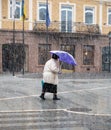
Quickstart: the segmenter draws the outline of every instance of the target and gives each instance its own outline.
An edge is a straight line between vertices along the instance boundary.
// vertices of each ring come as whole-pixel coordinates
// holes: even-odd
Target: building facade
[[[19,72],[24,70],[30,72],[42,72],[44,64],[50,57],[49,50],[63,50],[68,52],[72,54],[75,58],[77,62],[77,66],[73,67],[64,63],[62,69],[66,70],[70,70],[76,72],[95,72],[110,71],[111,67],[110,52],[110,46],[109,41],[108,34],[111,30],[111,4],[110,0],[84,0],[80,1],[76,0],[47,0],[49,1],[43,0],[25,0],[24,3],[25,20],[21,20],[22,10],[22,0],[16,0],[15,4],[13,0],[0,0],[0,72],[8,71],[12,71]],[[46,7],[48,1],[48,7],[49,15],[50,19],[49,26],[46,26]]]

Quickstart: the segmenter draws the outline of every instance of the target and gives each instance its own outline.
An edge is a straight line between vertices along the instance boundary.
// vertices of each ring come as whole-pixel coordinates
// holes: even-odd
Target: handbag
[[[42,89],[44,85],[44,81],[42,79],[41,81]]]

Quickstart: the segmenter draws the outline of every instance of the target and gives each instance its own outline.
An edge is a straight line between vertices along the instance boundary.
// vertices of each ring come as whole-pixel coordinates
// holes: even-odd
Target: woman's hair
[[[54,54],[52,54],[52,58],[54,59],[58,59],[60,57],[58,55]]]

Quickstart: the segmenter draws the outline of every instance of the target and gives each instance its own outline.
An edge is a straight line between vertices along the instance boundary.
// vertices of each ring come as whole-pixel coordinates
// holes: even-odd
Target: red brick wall
[[[88,72],[86,71],[93,72],[100,72],[102,67],[102,47],[107,46],[108,46],[108,42],[109,42],[107,37],[105,36],[96,36],[91,39],[93,40],[89,40],[86,38],[81,39],[81,36],[83,35],[84,36],[86,35],[81,34],[78,34],[78,39],[77,41],[73,43],[73,40],[69,40],[72,42],[70,43],[63,43],[66,44],[74,44],[75,46],[75,58],[77,62],[78,65],[75,68],[75,72]],[[27,71],[30,72],[42,72],[43,70],[43,66],[39,65],[38,64],[38,44],[40,43],[44,43],[45,45],[46,36],[45,32],[39,33],[41,32],[34,32],[28,31],[26,32],[25,33],[25,37],[24,41],[27,46],[27,63],[26,61]],[[89,45],[93,45],[95,46],[94,53],[94,64],[95,65],[91,66],[82,65],[82,45],[86,45],[86,43]],[[0,33],[0,74],[2,71],[2,44],[6,44],[7,43],[9,44],[13,42],[13,32],[9,31],[5,31],[1,30]],[[62,40],[61,39],[61,34],[53,35],[53,33],[50,33],[49,36],[49,44],[53,45],[52,46],[52,50],[61,48],[60,47],[60,44],[63,44]],[[15,35],[15,43],[22,43],[22,31],[20,32],[16,32]],[[71,34],[71,36],[70,38],[74,39],[74,38],[76,34]],[[65,34],[65,37],[69,36],[69,34]]]

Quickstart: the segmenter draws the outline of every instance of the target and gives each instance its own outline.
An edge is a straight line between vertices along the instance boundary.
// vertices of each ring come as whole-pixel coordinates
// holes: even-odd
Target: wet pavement
[[[58,101],[52,101],[53,95],[49,93],[46,93],[45,97],[47,99],[44,101],[39,98],[39,96],[41,92],[41,77],[34,78],[29,76],[30,77],[23,75],[25,76],[0,75],[0,130],[111,130],[111,80],[110,78],[106,79],[104,78],[86,79],[65,78],[60,78],[60,81],[58,87],[58,96],[62,99]]]

